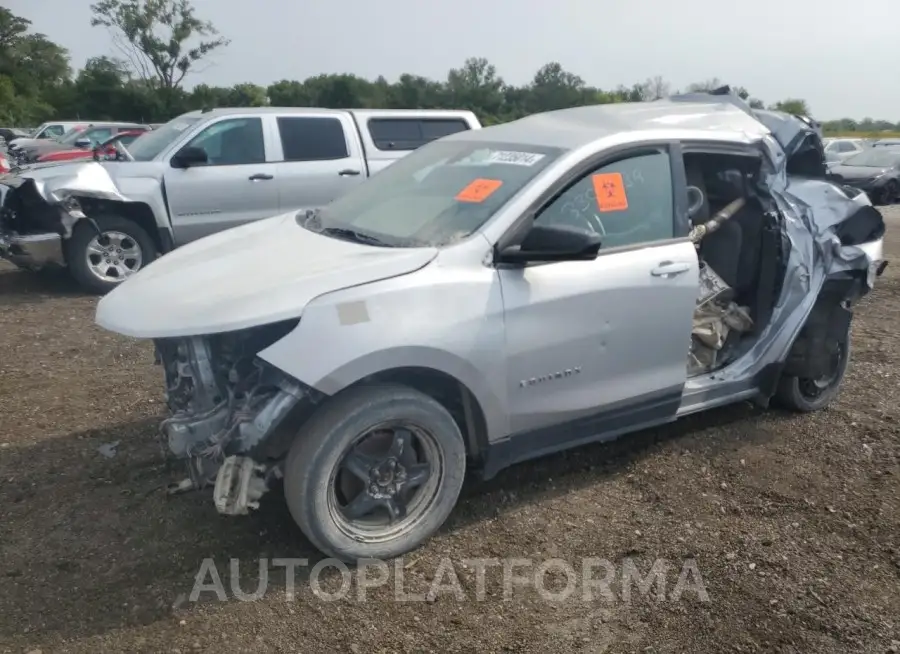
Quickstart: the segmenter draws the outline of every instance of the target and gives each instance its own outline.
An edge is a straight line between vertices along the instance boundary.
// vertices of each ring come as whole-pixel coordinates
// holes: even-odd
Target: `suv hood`
[[[164,338],[211,334],[242,329],[300,317],[306,305],[319,295],[414,272],[432,261],[439,251],[434,248],[387,248],[353,243],[313,233],[297,224],[296,211],[220,232],[178,248],[150,264],[101,299],[96,310],[96,323],[105,329],[138,338]]]

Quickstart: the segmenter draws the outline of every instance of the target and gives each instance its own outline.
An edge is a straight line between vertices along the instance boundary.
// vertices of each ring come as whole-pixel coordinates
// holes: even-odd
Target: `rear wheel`
[[[81,286],[92,293],[105,294],[154,260],[157,256],[155,243],[149,234],[134,221],[114,215],[96,216],[93,220],[99,230],[88,220],[81,220],[76,224],[72,237],[66,242],[66,259],[72,274]]]
[[[850,341],[849,336],[843,342],[839,343],[836,352],[832,354],[827,372],[817,379],[810,379],[793,376],[784,376],[780,381],[775,396],[777,403],[788,409],[801,412],[810,412],[820,410],[829,404],[839,392],[839,388],[848,367],[850,355]]]
[[[429,538],[444,522],[455,505],[462,487],[466,465],[465,443],[454,419],[438,401],[409,387],[393,384],[351,389],[322,408],[298,434],[285,463],[284,490],[289,511],[306,536],[323,553],[348,562],[364,558],[388,559],[407,553]]]

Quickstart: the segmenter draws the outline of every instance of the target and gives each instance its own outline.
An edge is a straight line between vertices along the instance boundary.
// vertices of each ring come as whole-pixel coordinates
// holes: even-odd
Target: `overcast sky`
[[[868,116],[900,121],[900,85],[896,73],[896,0],[859,0],[832,8],[821,0],[755,0],[751,2],[639,0],[627,2],[577,0],[193,0],[200,16],[212,21],[233,43],[214,57],[214,65],[189,78],[189,84],[229,85],[247,81],[263,85],[282,79],[301,79],[320,73],[353,73],[370,78],[382,74],[392,81],[405,72],[441,79],[470,56],[486,57],[508,83],[525,84],[542,64],[555,60],[596,87],[611,88],[661,74],[676,87],[714,77],[745,88],[767,103],[790,97],[805,97],[817,119]],[[101,28],[90,28],[90,0],[4,0],[6,8],[33,21],[33,27],[70,50],[76,68],[92,56],[115,53]]]

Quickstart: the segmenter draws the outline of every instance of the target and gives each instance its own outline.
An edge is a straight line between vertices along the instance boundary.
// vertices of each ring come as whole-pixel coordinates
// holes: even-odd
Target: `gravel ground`
[[[80,295],[63,279],[0,270],[0,492],[0,652],[592,652],[715,652],[880,653],[900,651],[900,348],[895,332],[900,317],[900,264],[893,264],[860,309],[853,326],[853,360],[839,400],[827,410],[806,417],[736,405],[606,445],[589,447],[511,468],[489,484],[471,482],[445,529],[424,547],[399,561],[384,584],[367,590],[355,576],[346,595],[338,593],[343,577],[331,566],[322,573],[320,591],[336,594],[329,602],[306,581],[318,556],[291,523],[280,493],[268,494],[260,511],[247,518],[220,518],[205,493],[167,497],[163,487],[177,475],[165,466],[155,437],[161,410],[161,377],[147,346],[101,331],[91,323],[96,299]],[[570,578],[557,566],[547,575],[544,594],[532,583],[506,589],[502,568],[489,568],[480,587],[471,558],[563,560],[576,572]],[[190,596],[203,560],[210,559],[224,586],[226,602],[207,590],[192,602]],[[276,557],[307,557],[310,565],[297,568],[295,597],[287,597],[285,568],[270,562]],[[581,579],[604,576],[584,559],[605,559],[615,577],[606,594]],[[887,255],[900,259],[900,209],[890,209]],[[239,601],[230,582],[249,594],[260,580],[259,559],[270,580],[258,601]],[[430,588],[443,581],[445,590],[420,601],[397,601]],[[629,569],[664,588],[623,582]],[[671,567],[657,578],[648,575],[655,561]],[[118,441],[115,455],[108,459],[97,448]],[[378,581],[383,570],[369,569],[366,577]],[[228,571],[231,558],[240,565],[238,576]],[[576,590],[563,598],[567,579]],[[213,573],[201,577],[212,587]]]

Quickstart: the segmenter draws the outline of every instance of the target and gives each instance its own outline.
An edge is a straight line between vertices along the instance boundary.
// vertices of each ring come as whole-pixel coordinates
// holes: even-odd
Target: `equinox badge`
[[[520,388],[525,388],[537,385],[546,382],[571,377],[580,373],[581,371],[581,366],[575,367],[552,373],[531,378],[521,380],[519,384]]]

